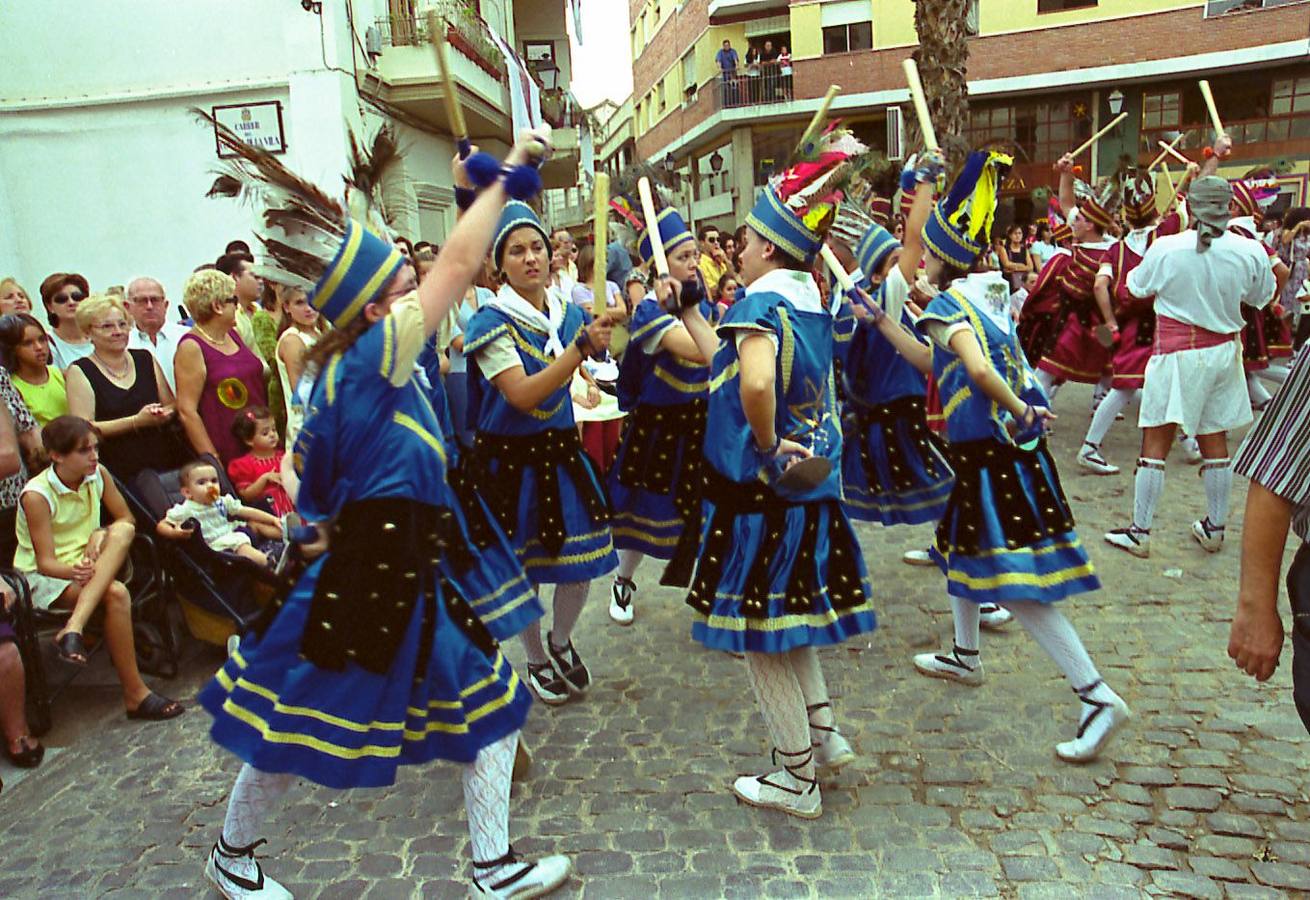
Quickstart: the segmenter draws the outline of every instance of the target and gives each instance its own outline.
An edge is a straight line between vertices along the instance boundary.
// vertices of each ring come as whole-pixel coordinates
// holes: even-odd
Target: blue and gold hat
[[[980,150],[971,153],[947,196],[935,206],[923,229],[923,239],[927,249],[944,262],[961,269],[969,269],[988,245],[994,220],[1001,181],[1013,162],[1012,157],[998,152]]]
[[[512,200],[506,203],[501,215],[492,247],[493,260],[498,269],[502,264],[504,244],[514,230],[526,226],[534,228],[549,247],[550,236],[533,208],[526,203],[518,200]]]
[[[666,255],[671,254],[673,250],[684,243],[695,240],[694,236],[676,209],[667,206],[657,214],[658,230]],[[647,228],[640,233],[638,244],[638,250],[643,263],[649,263],[653,258],[650,232]]]
[[[876,275],[880,268],[891,253],[902,246],[886,228],[876,223],[868,227],[855,249],[855,258],[862,271],[869,277]]]
[[[746,219],[746,224],[766,240],[772,243],[789,256],[811,265],[824,241],[824,234],[810,227],[780,199],[773,186],[769,185],[764,190],[762,196]]]
[[[405,258],[399,249],[352,218],[347,218],[344,238],[334,257],[308,297],[310,303],[336,327],[343,327],[355,319],[367,304],[375,300],[404,263]]]

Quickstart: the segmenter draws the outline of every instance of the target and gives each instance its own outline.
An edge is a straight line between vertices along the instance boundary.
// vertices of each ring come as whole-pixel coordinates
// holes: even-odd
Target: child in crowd
[[[265,567],[269,566],[269,556],[254,547],[250,534],[238,529],[233,519],[245,520],[257,534],[276,541],[283,536],[282,526],[278,519],[265,511],[244,505],[234,497],[222,494],[217,470],[212,463],[198,460],[187,464],[181,469],[180,482],[183,502],[171,507],[158,524],[157,531],[163,537],[174,539],[188,539],[193,533],[197,522],[203,541],[214,550],[231,552]]]
[[[271,503],[274,515],[279,518],[295,511],[294,505],[283,485],[280,472],[284,454],[281,440],[271,411],[267,407],[255,406],[242,411],[233,421],[232,432],[249,451],[228,464],[228,474],[241,499],[250,504],[265,498]]]

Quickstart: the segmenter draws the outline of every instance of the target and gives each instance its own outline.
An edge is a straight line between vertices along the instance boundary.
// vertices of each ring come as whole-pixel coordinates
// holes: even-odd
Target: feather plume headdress
[[[997,206],[1000,187],[1013,162],[1012,156],[993,150],[976,150],[970,154],[947,195],[934,208],[923,229],[925,247],[941,260],[958,268],[968,270],[989,244]]]
[[[227,196],[262,205],[261,224],[257,234],[269,258],[260,273],[276,282],[306,289],[310,303],[339,328],[356,318],[366,305],[378,297],[405,260],[397,248],[350,215],[345,208],[315,185],[299,177],[266,150],[252,146],[200,109],[195,111],[200,120],[214,128],[220,146],[234,155],[223,164],[207,196]]]
[[[860,159],[867,153],[867,147],[850,132],[833,126],[814,142],[807,143],[803,151],[782,171],[770,178],[761,198],[747,218],[747,225],[790,256],[807,264],[812,264],[826,235],[833,225],[850,179],[858,172]]]
[[[1120,181],[1117,177],[1112,176],[1101,180],[1094,186],[1077,178],[1074,182],[1074,190],[1078,211],[1091,222],[1103,231],[1112,228],[1122,197]]]
[[[669,202],[663,187],[650,165],[637,164],[627,168],[616,180],[612,190],[610,207],[625,222],[637,232],[637,252],[644,263],[649,263],[653,257],[650,228],[641,204],[637,185],[641,178],[647,178],[650,182],[657,223],[658,234],[666,254],[671,254],[675,248],[696,239],[680,214]]]
[[[1125,217],[1133,227],[1141,227],[1149,224],[1158,214],[1156,185],[1154,177],[1147,171],[1143,170],[1134,173],[1125,178],[1122,190],[1122,205]]]

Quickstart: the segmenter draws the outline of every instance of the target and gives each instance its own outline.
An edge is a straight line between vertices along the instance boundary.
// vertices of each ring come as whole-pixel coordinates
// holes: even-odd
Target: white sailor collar
[[[789,301],[798,311],[816,313],[826,312],[818,288],[809,272],[780,268],[770,271],[751,282],[745,289],[747,296],[768,292],[779,294]]]

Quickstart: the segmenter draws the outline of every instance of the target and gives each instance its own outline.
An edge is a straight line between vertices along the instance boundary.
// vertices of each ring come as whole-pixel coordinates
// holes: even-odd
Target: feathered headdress
[[[924,226],[923,237],[926,248],[944,262],[962,269],[969,269],[988,245],[995,216],[1000,185],[1013,162],[1013,157],[996,151],[978,150],[970,154],[946,197],[937,204]]]
[[[258,233],[270,260],[260,271],[272,281],[306,289],[310,303],[339,328],[354,320],[367,304],[377,298],[405,260],[396,247],[351,217],[341,205],[316,186],[300,178],[267,151],[252,146],[198,108],[192,112],[215,130],[220,147],[234,154],[223,166],[207,196],[226,196],[250,200],[263,205],[262,223]]]
[[[851,132],[833,127],[816,140],[808,143],[786,169],[771,178],[760,199],[746,220],[746,224],[792,258],[811,265],[827,233],[833,224],[848,181],[857,169],[856,160],[868,150]]]
[[[393,126],[385,124],[378,129],[369,147],[361,145],[352,131],[349,135],[351,155],[350,171],[345,177],[350,215],[358,221],[367,222],[371,228],[380,233],[395,228],[394,213],[386,208],[383,193],[385,180],[391,171],[403,161]]]
[[[1048,198],[1047,209],[1047,222],[1051,230],[1051,243],[1058,245],[1072,238],[1072,230],[1068,224],[1061,206],[1057,197],[1052,193]]]
[[[1140,227],[1150,224],[1158,214],[1156,186],[1154,177],[1147,171],[1138,171],[1125,179],[1122,191],[1122,206],[1126,218],[1132,227]]]
[[[1266,209],[1273,204],[1278,194],[1278,184],[1275,172],[1267,167],[1258,167],[1246,173],[1242,178],[1233,181],[1233,199],[1242,214],[1253,217],[1258,225],[1262,220]]]
[[[661,184],[652,168],[644,164],[636,164],[628,167],[619,177],[613,186],[610,207],[637,232],[637,251],[644,264],[654,259],[650,229],[639,198],[638,183],[642,177],[649,179],[658,225],[658,233],[666,255],[671,254],[675,248],[695,239],[685,221],[674,207],[670,205]]]
[[[1112,229],[1121,198],[1118,178],[1111,177],[1102,180],[1094,186],[1079,179],[1074,180],[1074,192],[1079,212],[1087,219],[1103,231]]]

